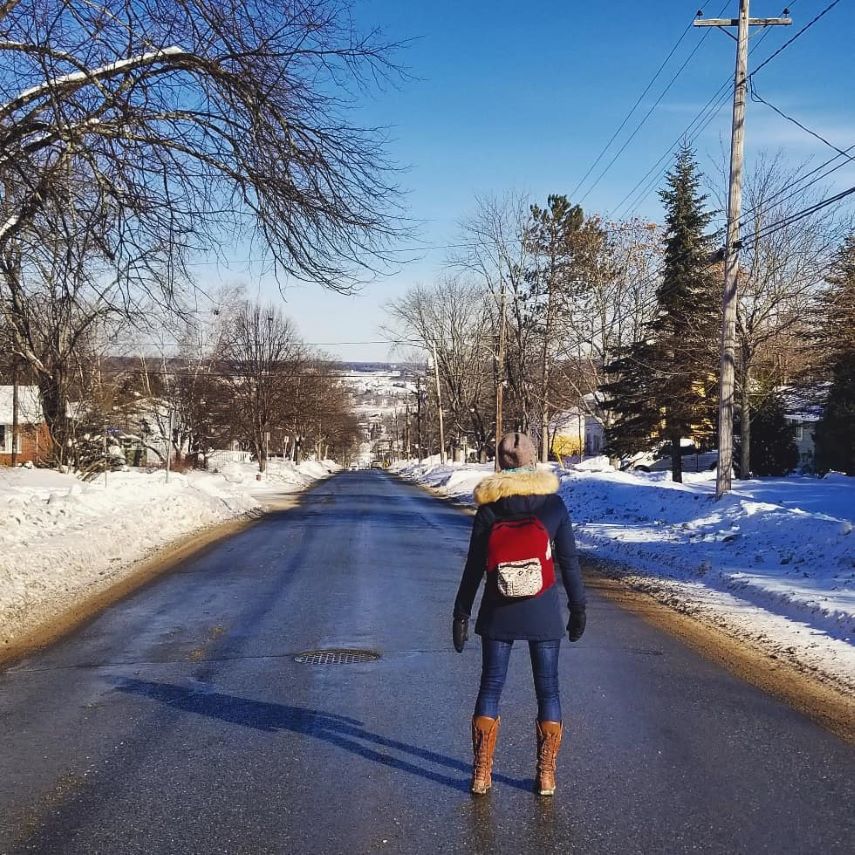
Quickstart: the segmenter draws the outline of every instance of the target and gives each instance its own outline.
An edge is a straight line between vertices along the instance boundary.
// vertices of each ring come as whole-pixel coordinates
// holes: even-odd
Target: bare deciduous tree
[[[361,268],[390,233],[388,204],[395,193],[387,181],[380,135],[347,122],[347,97],[356,88],[389,71],[388,49],[373,32],[364,37],[353,29],[342,5],[331,0],[215,0],[155,0],[142,4],[103,0],[82,4],[69,0],[20,0],[0,7],[0,171],[7,200],[6,220],[0,227],[0,257],[40,212],[50,206],[103,212],[102,248],[131,278],[145,274],[145,261],[154,255],[174,262],[181,251],[218,247],[225,228],[258,236],[281,271],[338,289],[348,288],[348,262]]]
[[[555,367],[559,388],[563,387],[572,405],[609,423],[609,413],[604,407],[603,385],[610,381],[606,367],[613,363],[621,349],[640,339],[647,323],[652,320],[656,307],[655,296],[661,262],[662,231],[655,224],[639,220],[604,224],[587,231],[585,235],[591,244],[585,254],[584,286],[576,290],[563,301],[560,317],[560,338]]]
[[[839,207],[828,207],[792,222],[788,218],[828,195],[823,188],[816,186],[793,192],[791,188],[802,170],[787,167],[781,154],[760,156],[747,177],[745,188],[745,228],[748,234],[741,252],[737,312],[738,392],[740,397],[741,471],[746,478],[751,471],[750,442],[752,398],[758,386],[756,372],[761,364],[765,374],[759,387],[772,389],[787,378],[782,359],[792,350],[792,338],[805,338],[810,322],[810,307],[824,284],[825,275],[836,249],[852,226]]]
[[[491,298],[488,302],[493,330],[494,353],[499,353],[500,325],[503,314],[507,341],[503,363],[495,360],[494,383],[508,386],[504,404],[503,425],[498,426],[500,434],[508,424],[520,430],[528,430],[537,415],[536,366],[537,341],[527,313],[527,289],[526,274],[531,266],[530,247],[525,237],[530,205],[526,195],[510,193],[503,197],[489,196],[476,197],[474,211],[461,222],[459,248],[449,259],[449,265],[453,270],[462,271],[481,284]]]
[[[242,440],[254,454],[262,472],[267,468],[268,435],[285,423],[297,391],[297,379],[303,372],[307,354],[293,324],[274,306],[251,305],[247,303],[235,315],[223,335],[219,362],[221,374],[231,393],[231,422]]]
[[[117,314],[133,321],[151,299],[170,306],[189,281],[187,258],[200,250],[222,255],[222,248],[243,240],[265,256],[272,271],[345,292],[383,260],[387,241],[396,233],[395,196],[380,131],[356,126],[348,114],[358,90],[392,74],[388,47],[374,31],[363,36],[353,28],[346,6],[332,0],[151,0],[145,4],[114,0],[14,0],[0,6],[0,315],[17,356],[33,369],[58,449],[65,446],[62,422],[67,401],[66,364],[76,340],[107,315]],[[57,316],[50,332],[38,332],[33,325],[49,304]],[[55,342],[49,355],[42,345],[47,338]]]
[[[482,286],[461,278],[442,279],[434,288],[417,287],[386,307],[391,319],[390,339],[419,341],[428,352],[435,353],[441,384],[444,408],[447,414],[447,435],[453,446],[464,437],[470,438],[479,454],[484,460],[493,435],[493,397],[489,388],[493,357],[490,339],[490,307]]]

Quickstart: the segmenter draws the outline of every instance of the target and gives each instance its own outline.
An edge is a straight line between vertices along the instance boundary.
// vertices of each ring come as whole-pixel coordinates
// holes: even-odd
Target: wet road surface
[[[309,492],[300,507],[266,520],[200,555],[106,612],[72,637],[0,674],[0,853],[349,853],[851,853],[854,838],[855,751],[782,703],[741,682],[640,619],[595,595],[590,596],[588,629],[581,643],[562,647],[561,675],[566,731],[554,801],[532,796],[535,706],[526,649],[515,649],[503,705],[493,793],[481,800],[468,796],[469,723],[479,670],[477,637],[460,657],[450,647],[450,615],[472,520],[459,511],[379,472],[344,473]],[[292,659],[299,650],[348,646],[379,651],[378,661],[344,665],[306,665]]]

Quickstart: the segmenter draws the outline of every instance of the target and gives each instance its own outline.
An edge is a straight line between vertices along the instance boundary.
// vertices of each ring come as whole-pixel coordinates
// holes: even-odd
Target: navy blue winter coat
[[[548,531],[552,543],[556,569],[556,583],[536,597],[510,600],[500,595],[494,573],[489,574],[482,598],[475,631],[484,637],[500,640],[556,640],[564,637],[566,620],[563,616],[560,602],[558,580],[562,581],[570,609],[584,609],[586,600],[570,517],[562,499],[556,494],[559,484],[557,477],[551,471],[540,470],[501,472],[482,481],[475,489],[475,499],[479,507],[474,520],[467,560],[454,606],[455,617],[470,616],[475,597],[486,570],[488,540],[493,522],[497,519],[529,515],[537,517]]]

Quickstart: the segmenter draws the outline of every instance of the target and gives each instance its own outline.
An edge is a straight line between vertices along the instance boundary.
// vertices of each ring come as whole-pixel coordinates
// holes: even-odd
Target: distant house
[[[827,390],[821,386],[815,389],[801,390],[786,387],[782,388],[785,405],[785,418],[794,431],[794,438],[799,454],[799,469],[812,471],[814,467],[815,451],[815,429],[822,416],[824,408],[823,401]]]
[[[30,462],[40,462],[47,456],[50,446],[50,436],[45,423],[37,386],[18,386],[18,434],[16,440],[17,459],[19,463]],[[0,465],[11,465],[13,446],[13,386],[2,385],[0,389]]]
[[[556,414],[550,422],[552,437],[552,453],[560,460],[579,460],[581,456],[589,457],[602,454],[605,446],[605,430],[603,420],[597,415],[587,410],[576,407]],[[596,410],[592,403],[591,409]]]

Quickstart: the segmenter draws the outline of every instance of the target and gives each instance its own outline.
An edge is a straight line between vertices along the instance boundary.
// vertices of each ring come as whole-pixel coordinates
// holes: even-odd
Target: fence
[[[211,452],[207,457],[207,469],[212,470],[218,469],[223,465],[229,463],[247,463],[252,461],[252,453],[248,451],[232,450],[217,450]]]

